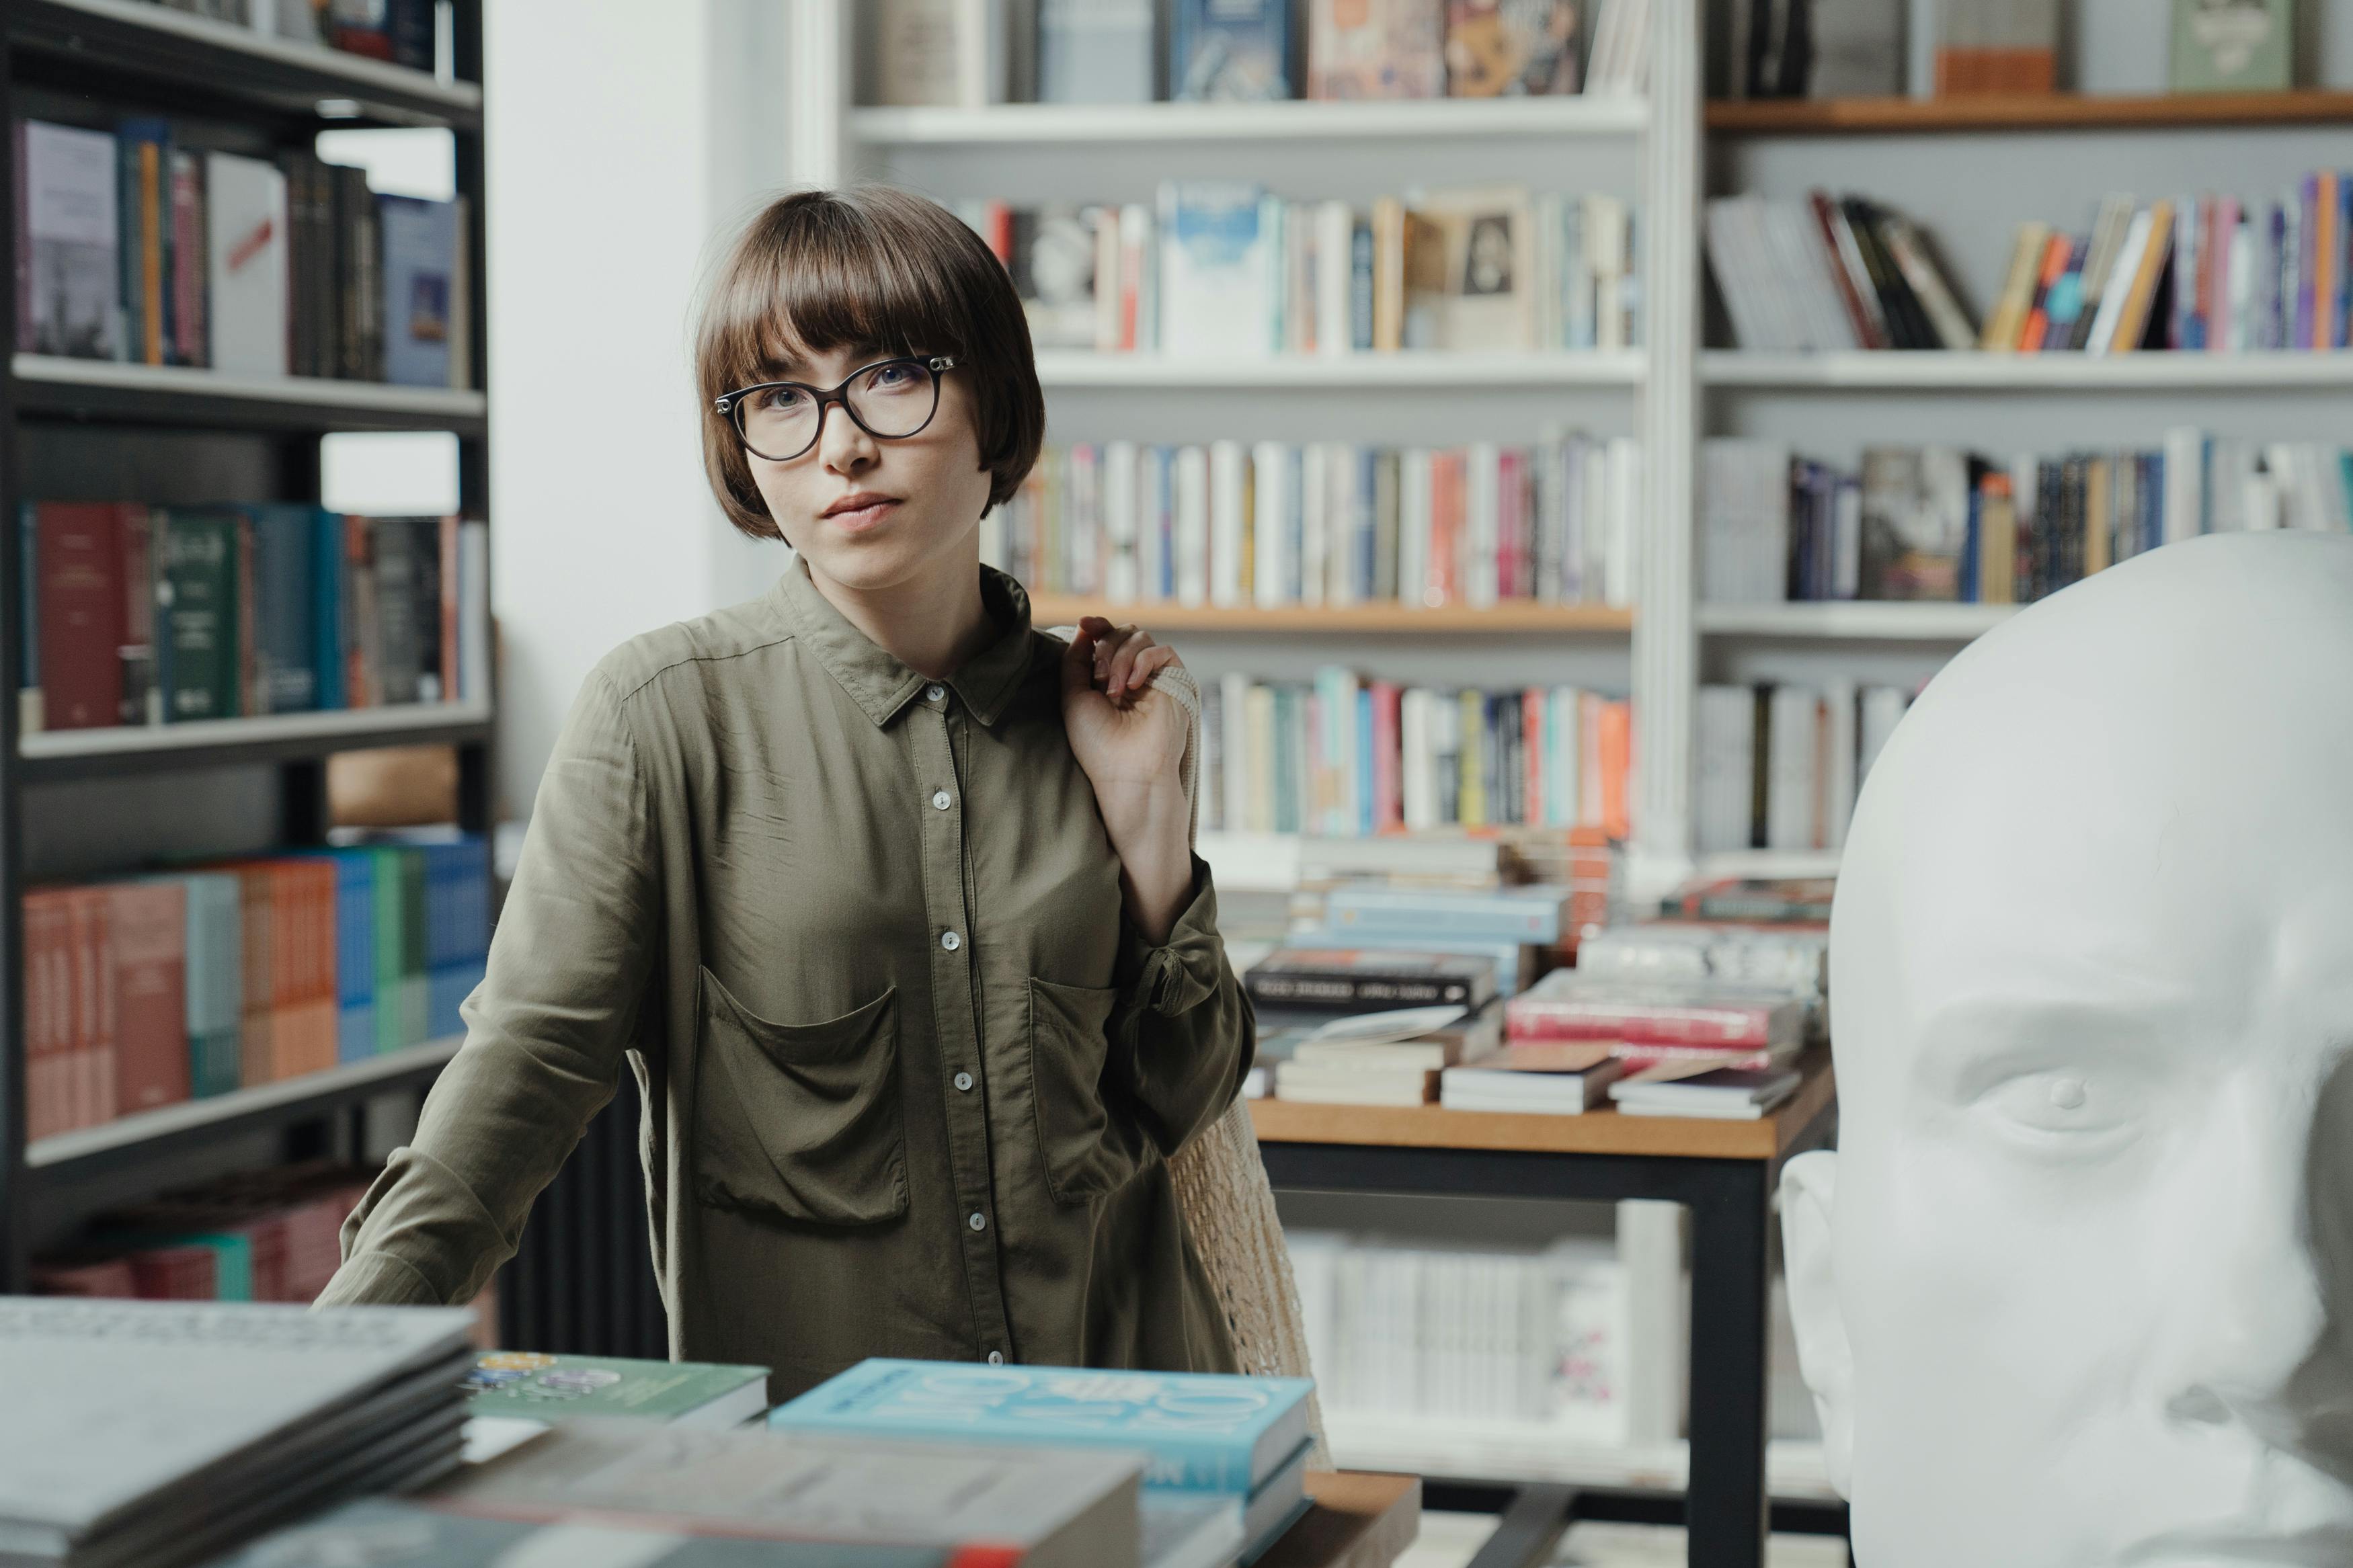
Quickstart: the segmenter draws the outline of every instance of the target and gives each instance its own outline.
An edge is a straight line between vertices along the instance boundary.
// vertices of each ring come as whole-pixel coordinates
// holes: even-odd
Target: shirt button
[[[976,1232],[985,1230],[987,1224],[986,1216],[981,1213],[976,1211],[969,1215],[968,1222],[969,1228]]]
[[[987,1359],[988,1365],[1004,1365],[1005,1359],[1003,1352],[993,1350],[988,1352]]]
[[[951,931],[942,933],[941,943],[944,949],[952,952],[958,950],[961,945],[961,939],[957,932]]]
[[[926,700],[936,703],[943,700],[945,694],[945,689],[944,685],[935,682],[927,686],[925,689]]]
[[[969,1072],[960,1071],[955,1075],[953,1081],[955,1088],[960,1091],[970,1092],[974,1081]]]
[[[947,810],[952,803],[952,796],[944,788],[934,792],[931,798],[935,809]]]

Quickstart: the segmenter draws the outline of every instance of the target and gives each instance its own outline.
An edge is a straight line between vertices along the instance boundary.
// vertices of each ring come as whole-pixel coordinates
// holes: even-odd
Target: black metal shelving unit
[[[485,191],[482,132],[482,0],[453,0],[450,79],[275,38],[136,0],[0,0],[0,105],[6,121],[60,104],[86,104],[93,113],[153,112],[230,129],[257,153],[303,145],[326,129],[441,127],[454,134],[457,190],[467,198],[470,390],[458,391],[50,359],[16,353],[15,310],[0,311],[0,1292],[21,1290],[44,1215],[79,1184],[101,1184],[111,1193],[169,1179],[177,1160],[223,1140],[276,1134],[290,1157],[325,1146],[332,1123],[373,1096],[427,1089],[456,1043],[444,1040],[375,1060],[150,1112],[26,1144],[22,898],[26,884],[26,795],[127,774],[258,766],[273,770],[286,844],[324,839],[326,758],[341,750],[434,742],[458,748],[459,826],[486,835],[491,830],[491,700],[23,737],[14,695],[21,680],[19,500],[58,494],[58,479],[99,487],[87,499],[174,500],[219,498],[107,493],[105,485],[135,485],[139,445],[168,441],[200,471],[252,475],[272,493],[248,499],[318,500],[321,435],[335,431],[442,430],[459,437],[459,511],[470,520],[488,518]],[[16,192],[0,203],[0,255],[16,255]]]

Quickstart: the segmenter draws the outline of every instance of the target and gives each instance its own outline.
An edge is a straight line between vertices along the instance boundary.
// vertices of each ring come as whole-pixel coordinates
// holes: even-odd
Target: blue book
[[[391,384],[447,387],[450,381],[449,349],[459,238],[456,204],[378,194],[385,380]]]
[[[343,514],[312,508],[313,547],[312,610],[314,685],[319,710],[341,710],[347,707],[343,630],[345,624],[345,521]]]
[[[338,1062],[347,1062],[376,1055],[375,995],[375,900],[374,856],[364,847],[318,851],[320,857],[332,860],[337,868],[335,921]]]
[[[1340,931],[1379,930],[1426,935],[1446,934],[1503,942],[1545,944],[1561,942],[1567,921],[1567,892],[1562,887],[1540,885],[1473,892],[1347,886],[1335,888],[1326,897],[1325,923]]]
[[[1314,1384],[1304,1379],[876,1359],[866,1360],[770,1413],[771,1428],[807,1432],[839,1431],[874,1437],[952,1438],[962,1441],[1103,1445],[1141,1449],[1149,1456],[1144,1480],[1147,1486],[1249,1493],[1292,1459],[1307,1437],[1306,1400]]]
[[[1357,818],[1355,828],[1358,834],[1368,837],[1375,833],[1376,761],[1374,741],[1375,721],[1373,694],[1370,687],[1360,687],[1356,693],[1356,756],[1354,761],[1358,785],[1356,793]]]
[[[185,888],[186,927],[185,976],[185,1005],[190,1053],[192,1099],[236,1091],[241,1085],[240,1034],[243,1016],[243,954],[240,881],[235,874],[206,872],[177,877]]]
[[[256,655],[262,671],[262,689],[268,712],[308,711],[318,707],[317,612],[318,539],[314,508],[306,504],[268,503],[243,507],[252,532],[254,553]]]
[[[1295,97],[1297,47],[1291,0],[1175,0],[1168,97],[1174,100],[1263,100]]]

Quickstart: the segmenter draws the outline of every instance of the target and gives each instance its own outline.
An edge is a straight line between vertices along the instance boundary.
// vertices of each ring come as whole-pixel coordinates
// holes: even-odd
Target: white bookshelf
[[[1185,142],[1392,141],[1444,138],[1470,141],[1495,137],[1631,137],[1647,128],[1647,104],[1633,97],[1578,96],[1474,100],[1448,99],[1378,102],[1154,103],[1118,105],[1010,103],[975,110],[946,108],[860,108],[848,111],[848,132],[860,142],[880,146],[1003,144],[1169,143]]]
[[[1766,637],[1941,642],[1970,640],[2011,617],[2020,606],[2004,605],[1841,601],[1807,603],[1704,605],[1695,613],[1701,633]]]
[[[1501,386],[1534,389],[1565,386],[1631,387],[1642,382],[1649,361],[1639,350],[1505,353],[1418,352],[1277,354],[1251,357],[1198,357],[1157,353],[1107,353],[1045,349],[1035,355],[1040,383],[1049,390],[1111,387],[1233,389],[1341,388],[1397,389]]]
[[[2353,352],[2136,353],[2111,355],[1884,351],[1804,354],[1710,350],[1702,355],[1701,377],[1711,387],[2013,392],[2215,392],[2237,389],[2353,389]]]

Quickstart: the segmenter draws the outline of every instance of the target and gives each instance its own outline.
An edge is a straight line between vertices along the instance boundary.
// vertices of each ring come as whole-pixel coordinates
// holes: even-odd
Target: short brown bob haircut
[[[1013,497],[1041,449],[1046,415],[1026,318],[1005,268],[977,234],[948,210],[921,195],[880,184],[790,193],[765,205],[733,242],[712,276],[701,312],[695,354],[706,475],[729,521],[748,537],[771,539],[782,536],[755,485],[736,433],[713,401],[733,390],[784,376],[783,363],[847,345],[874,349],[877,356],[952,354],[971,395],[982,465],[992,472],[991,508]]]

